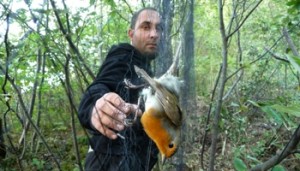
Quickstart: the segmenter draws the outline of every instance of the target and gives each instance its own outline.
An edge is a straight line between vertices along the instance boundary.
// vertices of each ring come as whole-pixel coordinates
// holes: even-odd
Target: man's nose
[[[153,38],[158,38],[159,37],[159,33],[157,29],[153,28],[154,29],[151,29],[150,33],[150,37]]]

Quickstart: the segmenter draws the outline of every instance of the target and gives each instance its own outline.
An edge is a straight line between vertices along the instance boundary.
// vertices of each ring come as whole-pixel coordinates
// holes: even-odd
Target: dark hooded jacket
[[[137,104],[140,89],[129,89],[125,87],[124,80],[125,78],[130,80],[134,84],[139,85],[143,83],[142,79],[138,77],[134,70],[134,64],[144,69],[149,75],[152,75],[150,67],[150,62],[147,57],[142,56],[134,47],[127,43],[123,43],[112,47],[109,52],[98,73],[96,78],[93,82],[87,89],[82,98],[79,108],[79,112],[78,116],[81,123],[84,127],[88,129],[92,136],[90,139],[90,145],[96,153],[112,154],[116,155],[133,154],[139,154],[142,158],[151,155],[152,157],[157,155],[158,151],[153,142],[148,137],[144,131],[140,122],[140,117],[138,120],[133,126],[124,128],[126,129],[119,133],[125,137],[125,139],[118,138],[115,140],[111,140],[104,136],[93,128],[90,122],[91,112],[97,100],[102,97],[105,93],[112,92],[116,93],[126,102]]]

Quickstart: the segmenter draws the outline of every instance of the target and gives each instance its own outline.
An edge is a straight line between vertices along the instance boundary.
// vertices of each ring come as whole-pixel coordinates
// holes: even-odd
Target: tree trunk
[[[155,67],[155,72],[157,76],[159,76],[166,72],[169,67],[171,64],[173,59],[172,56],[172,48],[170,34],[171,36],[171,31],[173,23],[174,9],[174,5],[172,0],[163,0],[162,3],[162,12],[161,10],[162,18],[163,32],[159,48],[159,56],[156,60]]]
[[[223,4],[222,0],[219,0],[218,2],[220,29],[222,44],[222,65],[220,79],[218,94],[217,99],[216,110],[215,110],[213,123],[212,130],[212,141],[210,157],[209,164],[209,171],[214,171],[215,165],[215,158],[217,143],[217,139],[219,132],[219,124],[220,116],[223,100],[222,101],[225,87],[227,72],[227,65],[228,41],[224,24],[223,9]]]
[[[185,84],[183,92],[181,96],[181,100],[184,114],[185,114],[187,119],[190,113],[192,113],[195,105],[195,94],[194,63],[194,32],[193,28],[194,20],[194,0],[188,0],[187,5],[186,15],[187,17],[186,23],[184,23],[182,32],[183,36],[183,38],[182,53],[184,66],[183,75],[184,82]],[[184,162],[183,154],[185,150],[183,145],[182,147],[179,151],[180,161],[179,165],[178,170],[183,170]],[[181,135],[182,142],[186,142],[186,138],[190,138],[193,136],[186,136],[185,132],[187,132],[186,127],[185,120],[182,126],[182,137]]]

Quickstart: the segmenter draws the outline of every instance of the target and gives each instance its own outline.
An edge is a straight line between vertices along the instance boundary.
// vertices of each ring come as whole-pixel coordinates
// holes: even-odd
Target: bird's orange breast
[[[151,108],[146,111],[143,114],[141,118],[141,122],[143,126],[145,131],[150,138],[155,142],[159,150],[160,151],[166,155],[166,157],[168,157],[172,156],[173,152],[168,150],[166,147],[168,147],[168,145],[170,142],[171,138],[169,134],[165,128],[163,126],[163,120],[162,114],[158,113],[159,112],[152,108]]]

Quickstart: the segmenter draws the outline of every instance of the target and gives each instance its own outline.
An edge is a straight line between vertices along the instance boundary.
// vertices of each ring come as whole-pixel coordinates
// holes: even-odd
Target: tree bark
[[[300,56],[295,45],[288,32],[287,28],[284,27],[282,31],[285,38],[288,44],[292,51],[293,55],[299,57],[300,59]]]
[[[170,36],[173,23],[174,9],[174,5],[172,0],[163,0],[162,3],[162,13],[161,11],[162,18],[163,24],[162,22],[163,28],[163,32],[160,43],[159,50],[159,55],[155,62],[155,72],[157,76],[159,76],[165,73],[171,64],[173,59],[172,58],[172,49],[171,38]]]
[[[212,131],[212,141],[210,157],[209,164],[209,171],[214,171],[215,163],[216,148],[217,144],[217,139],[219,132],[219,126],[220,116],[223,100],[223,96],[225,87],[227,72],[227,63],[228,43],[228,39],[226,35],[225,24],[224,26],[223,7],[224,5],[222,0],[218,0],[218,5],[220,30],[222,43],[222,65],[220,78],[219,89],[217,97],[216,112],[215,110]]]

